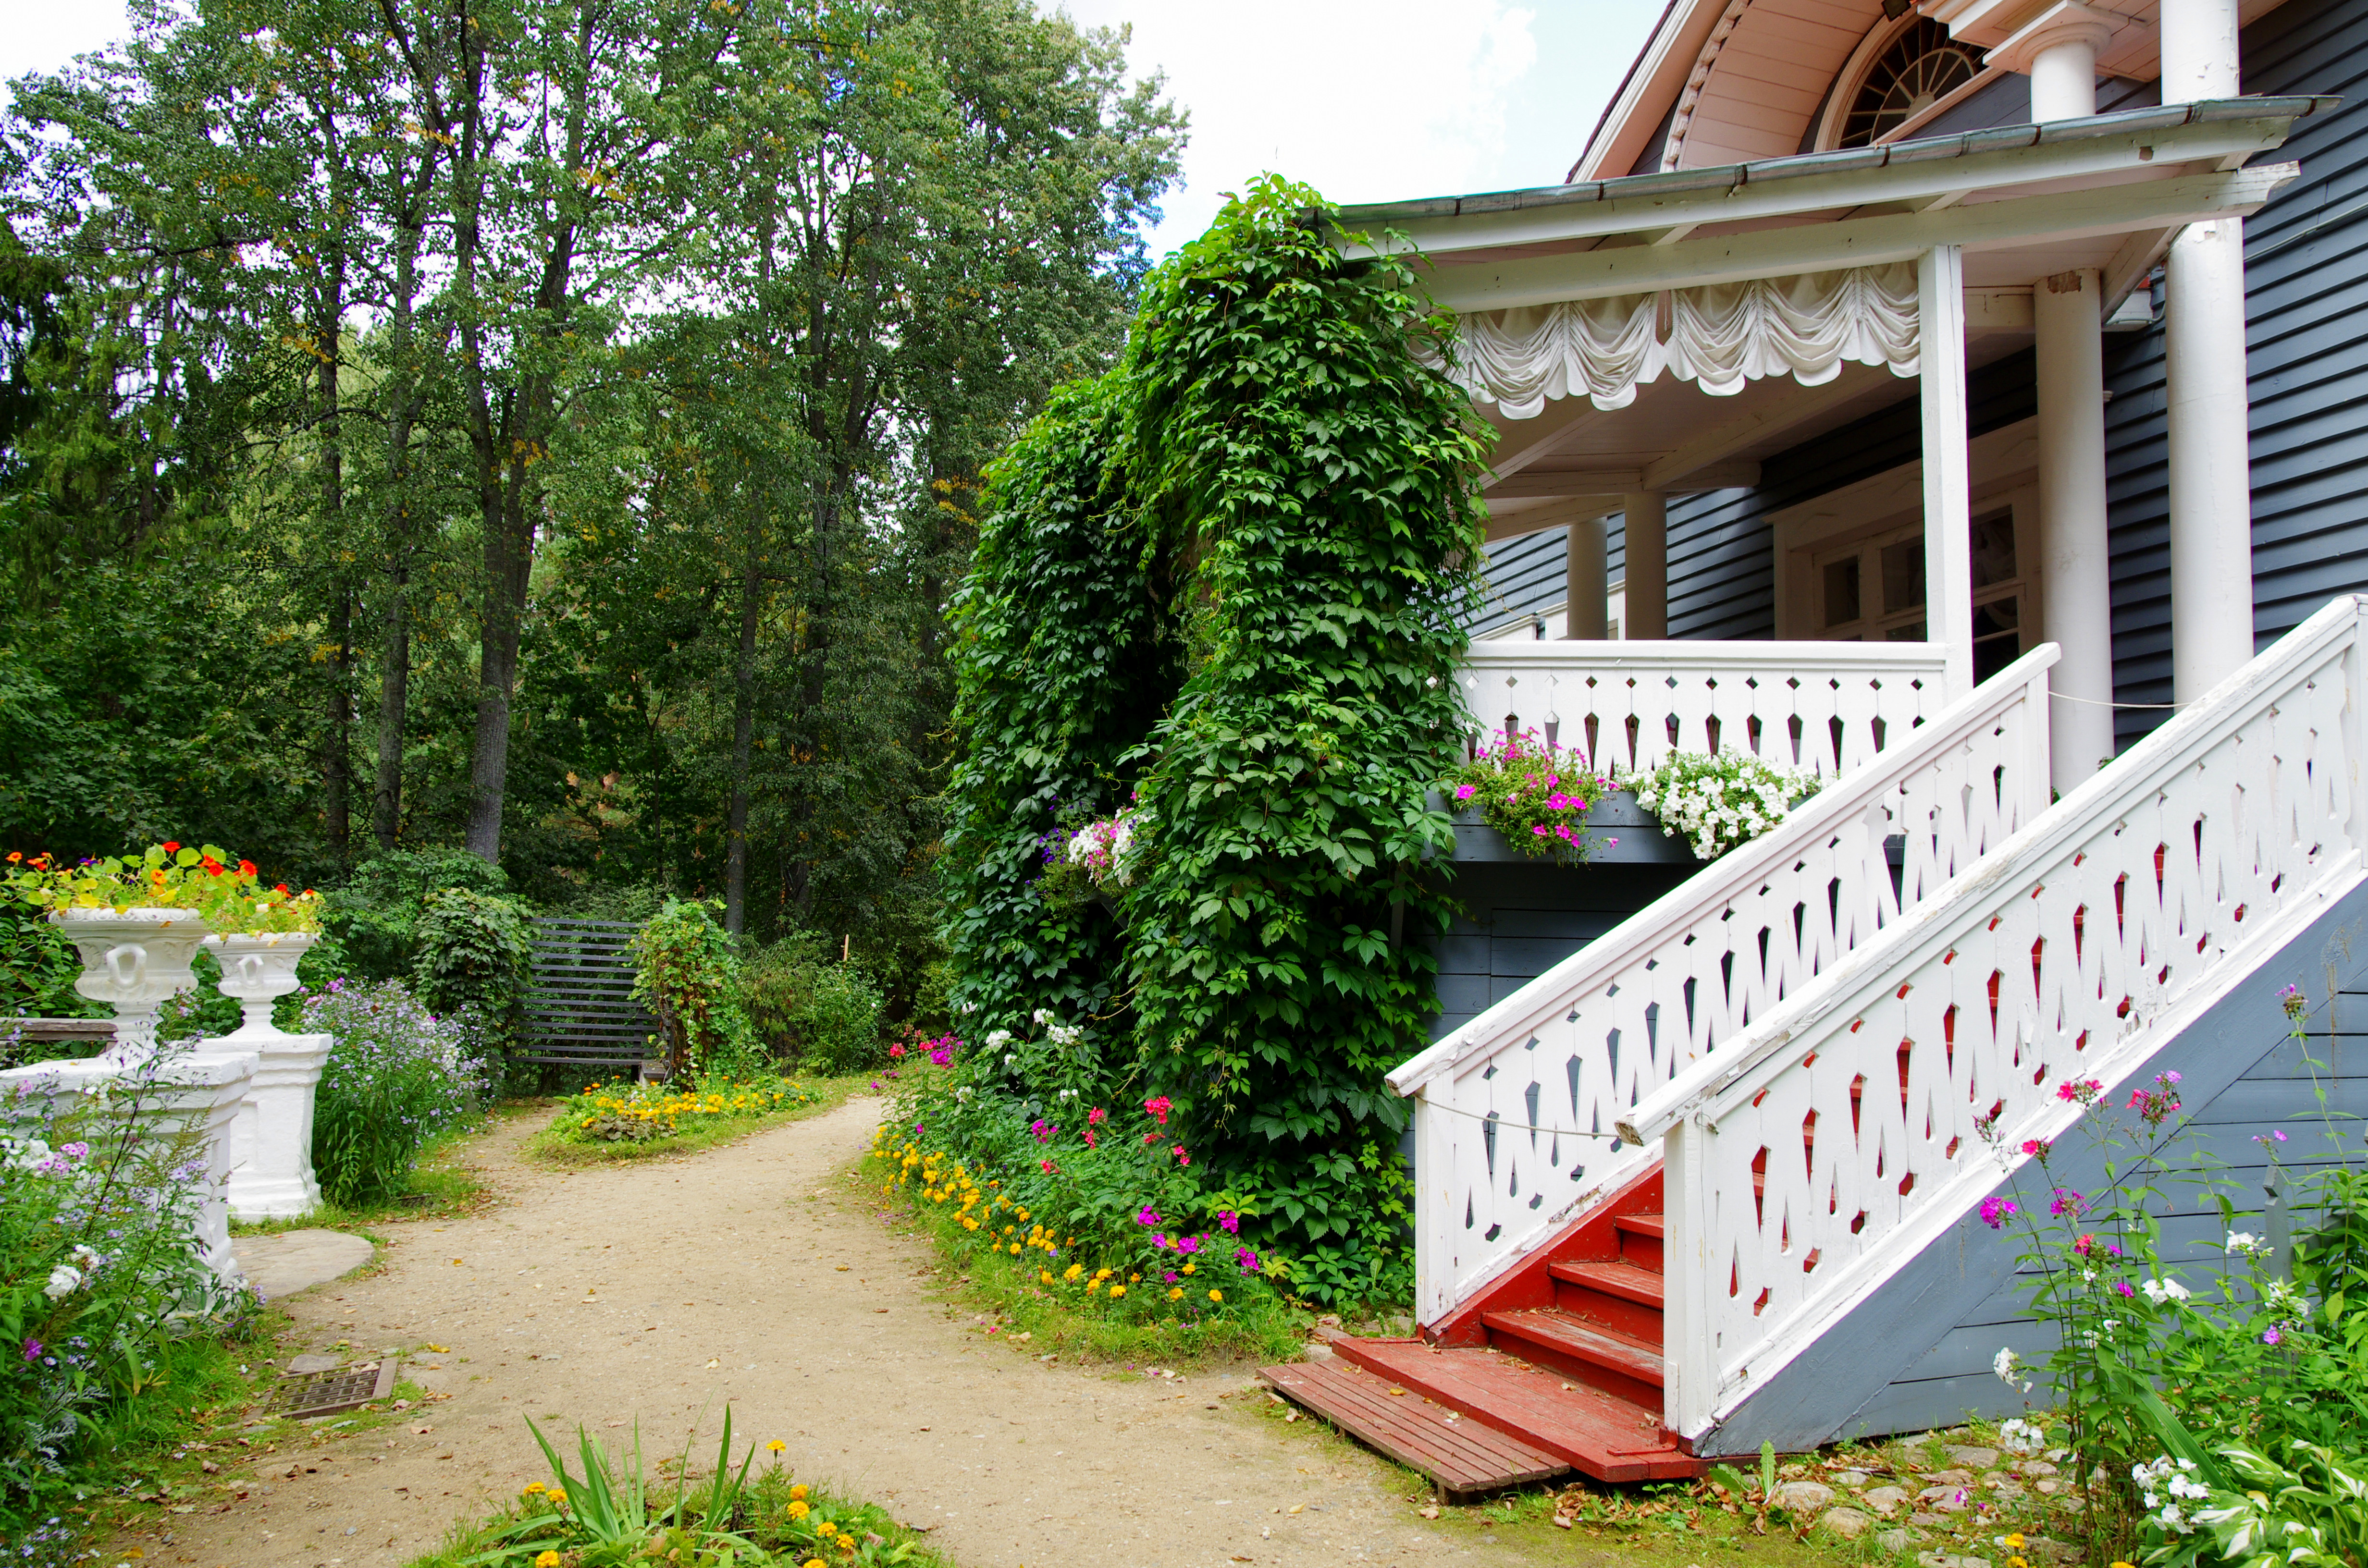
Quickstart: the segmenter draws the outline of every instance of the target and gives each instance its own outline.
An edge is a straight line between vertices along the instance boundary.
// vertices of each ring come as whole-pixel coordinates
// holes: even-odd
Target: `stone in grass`
[[[1988,1559],[1968,1555],[1959,1556],[1934,1551],[1918,1553],[1916,1560],[1920,1568],[1992,1568]]]
[[[1951,1445],[1943,1448],[1942,1453],[1952,1464],[1976,1471],[1991,1469],[1998,1465],[2000,1456],[1998,1450],[1987,1448]]]
[[[1830,1472],[1829,1478],[1834,1483],[1853,1490],[1864,1489],[1871,1478],[1868,1472],[1861,1470],[1850,1469]]]
[[[1875,1544],[1882,1551],[1892,1554],[1905,1553],[1911,1542],[1911,1537],[1907,1528],[1895,1528],[1878,1532],[1874,1538]]]
[[[1830,1487],[1810,1481],[1793,1481],[1778,1486],[1770,1501],[1776,1506],[1795,1514],[1808,1514],[1825,1508],[1833,1503],[1836,1494]]]
[[[1901,1505],[1908,1501],[1909,1494],[1898,1486],[1886,1485],[1872,1489],[1863,1494],[1861,1500],[1864,1504],[1887,1516]]]
[[[1818,1518],[1819,1525],[1846,1540],[1857,1540],[1873,1522],[1869,1515],[1854,1507],[1839,1506],[1827,1509]]]
[[[1950,1468],[1930,1472],[1926,1478],[1929,1486],[1949,1485],[1963,1486],[1972,1484],[1975,1476],[1970,1471],[1963,1469]]]
[[[2044,1536],[2032,1536],[2025,1539],[2024,1554],[2031,1559],[2066,1564],[2080,1562],[2085,1555],[2081,1549],[2070,1543]]]

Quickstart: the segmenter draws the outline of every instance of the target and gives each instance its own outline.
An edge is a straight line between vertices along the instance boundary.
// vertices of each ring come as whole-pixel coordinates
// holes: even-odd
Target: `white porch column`
[[[2114,755],[2113,696],[2101,341],[2101,284],[2097,269],[2082,269],[2039,280],[2032,292],[2036,347],[2044,631],[2064,652],[2052,675],[2050,718],[2051,772],[2055,789],[2066,794]]]
[[[2253,655],[2245,287],[2242,220],[2227,218],[2189,226],[2172,243],[2166,262],[2166,376],[2174,699],[2192,701]],[[2237,0],[2161,0],[2160,19],[2161,97],[2167,105],[2239,94]]]
[[[1637,493],[1623,497],[1625,578],[1623,634],[1629,639],[1662,640],[1668,638],[1668,575],[1665,496],[1655,493]]]
[[[1968,430],[1962,252],[1957,246],[1937,246],[1918,257],[1919,374],[1927,626],[1927,641],[1945,645],[1944,699],[1951,701],[1969,692],[1973,686]]]
[[[1600,517],[1573,522],[1569,527],[1566,553],[1565,640],[1603,640],[1608,634],[1608,579],[1606,539],[1603,521]]]
[[[2044,11],[1987,55],[1985,62],[2028,74],[2031,83],[2031,113],[2034,123],[2089,117],[2096,114],[2095,67],[2097,53],[2112,40],[2113,19],[2070,0]]]

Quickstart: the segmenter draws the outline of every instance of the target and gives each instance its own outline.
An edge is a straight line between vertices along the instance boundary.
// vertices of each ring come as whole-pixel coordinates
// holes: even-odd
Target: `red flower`
[[[1181,1145],[1176,1145],[1173,1151],[1176,1155],[1183,1165],[1189,1166],[1190,1163],[1189,1154]]]
[[[162,848],[168,853],[177,852],[181,846],[176,842],[167,841],[162,845]]]
[[[256,869],[253,862],[242,858],[238,865],[239,875],[251,878],[256,876]]]
[[[892,1059],[900,1058],[905,1054],[905,1048],[900,1044],[893,1044],[889,1049],[888,1053]]]
[[[289,895],[289,887],[284,883],[277,884],[274,891],[284,896]]]
[[[224,868],[218,862],[209,857],[201,860],[201,867],[211,876],[219,877],[224,874]]]

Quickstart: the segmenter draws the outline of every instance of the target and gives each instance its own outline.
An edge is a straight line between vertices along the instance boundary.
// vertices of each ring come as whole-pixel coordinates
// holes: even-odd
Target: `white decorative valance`
[[[1918,374],[1918,281],[1914,264],[1900,263],[1728,284],[1464,315],[1453,376],[1479,402],[1496,403],[1508,419],[1534,418],[1550,400],[1585,394],[1600,409],[1617,409],[1633,402],[1635,388],[1665,373],[1696,381],[1708,394],[1733,395],[1749,380],[1789,373],[1804,387],[1831,381],[1844,361],[1885,366],[1903,379]]]

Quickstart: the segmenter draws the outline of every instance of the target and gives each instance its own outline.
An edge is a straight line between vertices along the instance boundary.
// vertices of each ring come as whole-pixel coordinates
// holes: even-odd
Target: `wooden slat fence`
[[[531,976],[526,996],[523,1062],[564,1063],[632,1063],[663,1055],[663,1049],[653,1041],[658,1024],[649,1010],[631,994],[635,970],[628,947],[638,926],[630,923],[539,918],[535,926]]]

